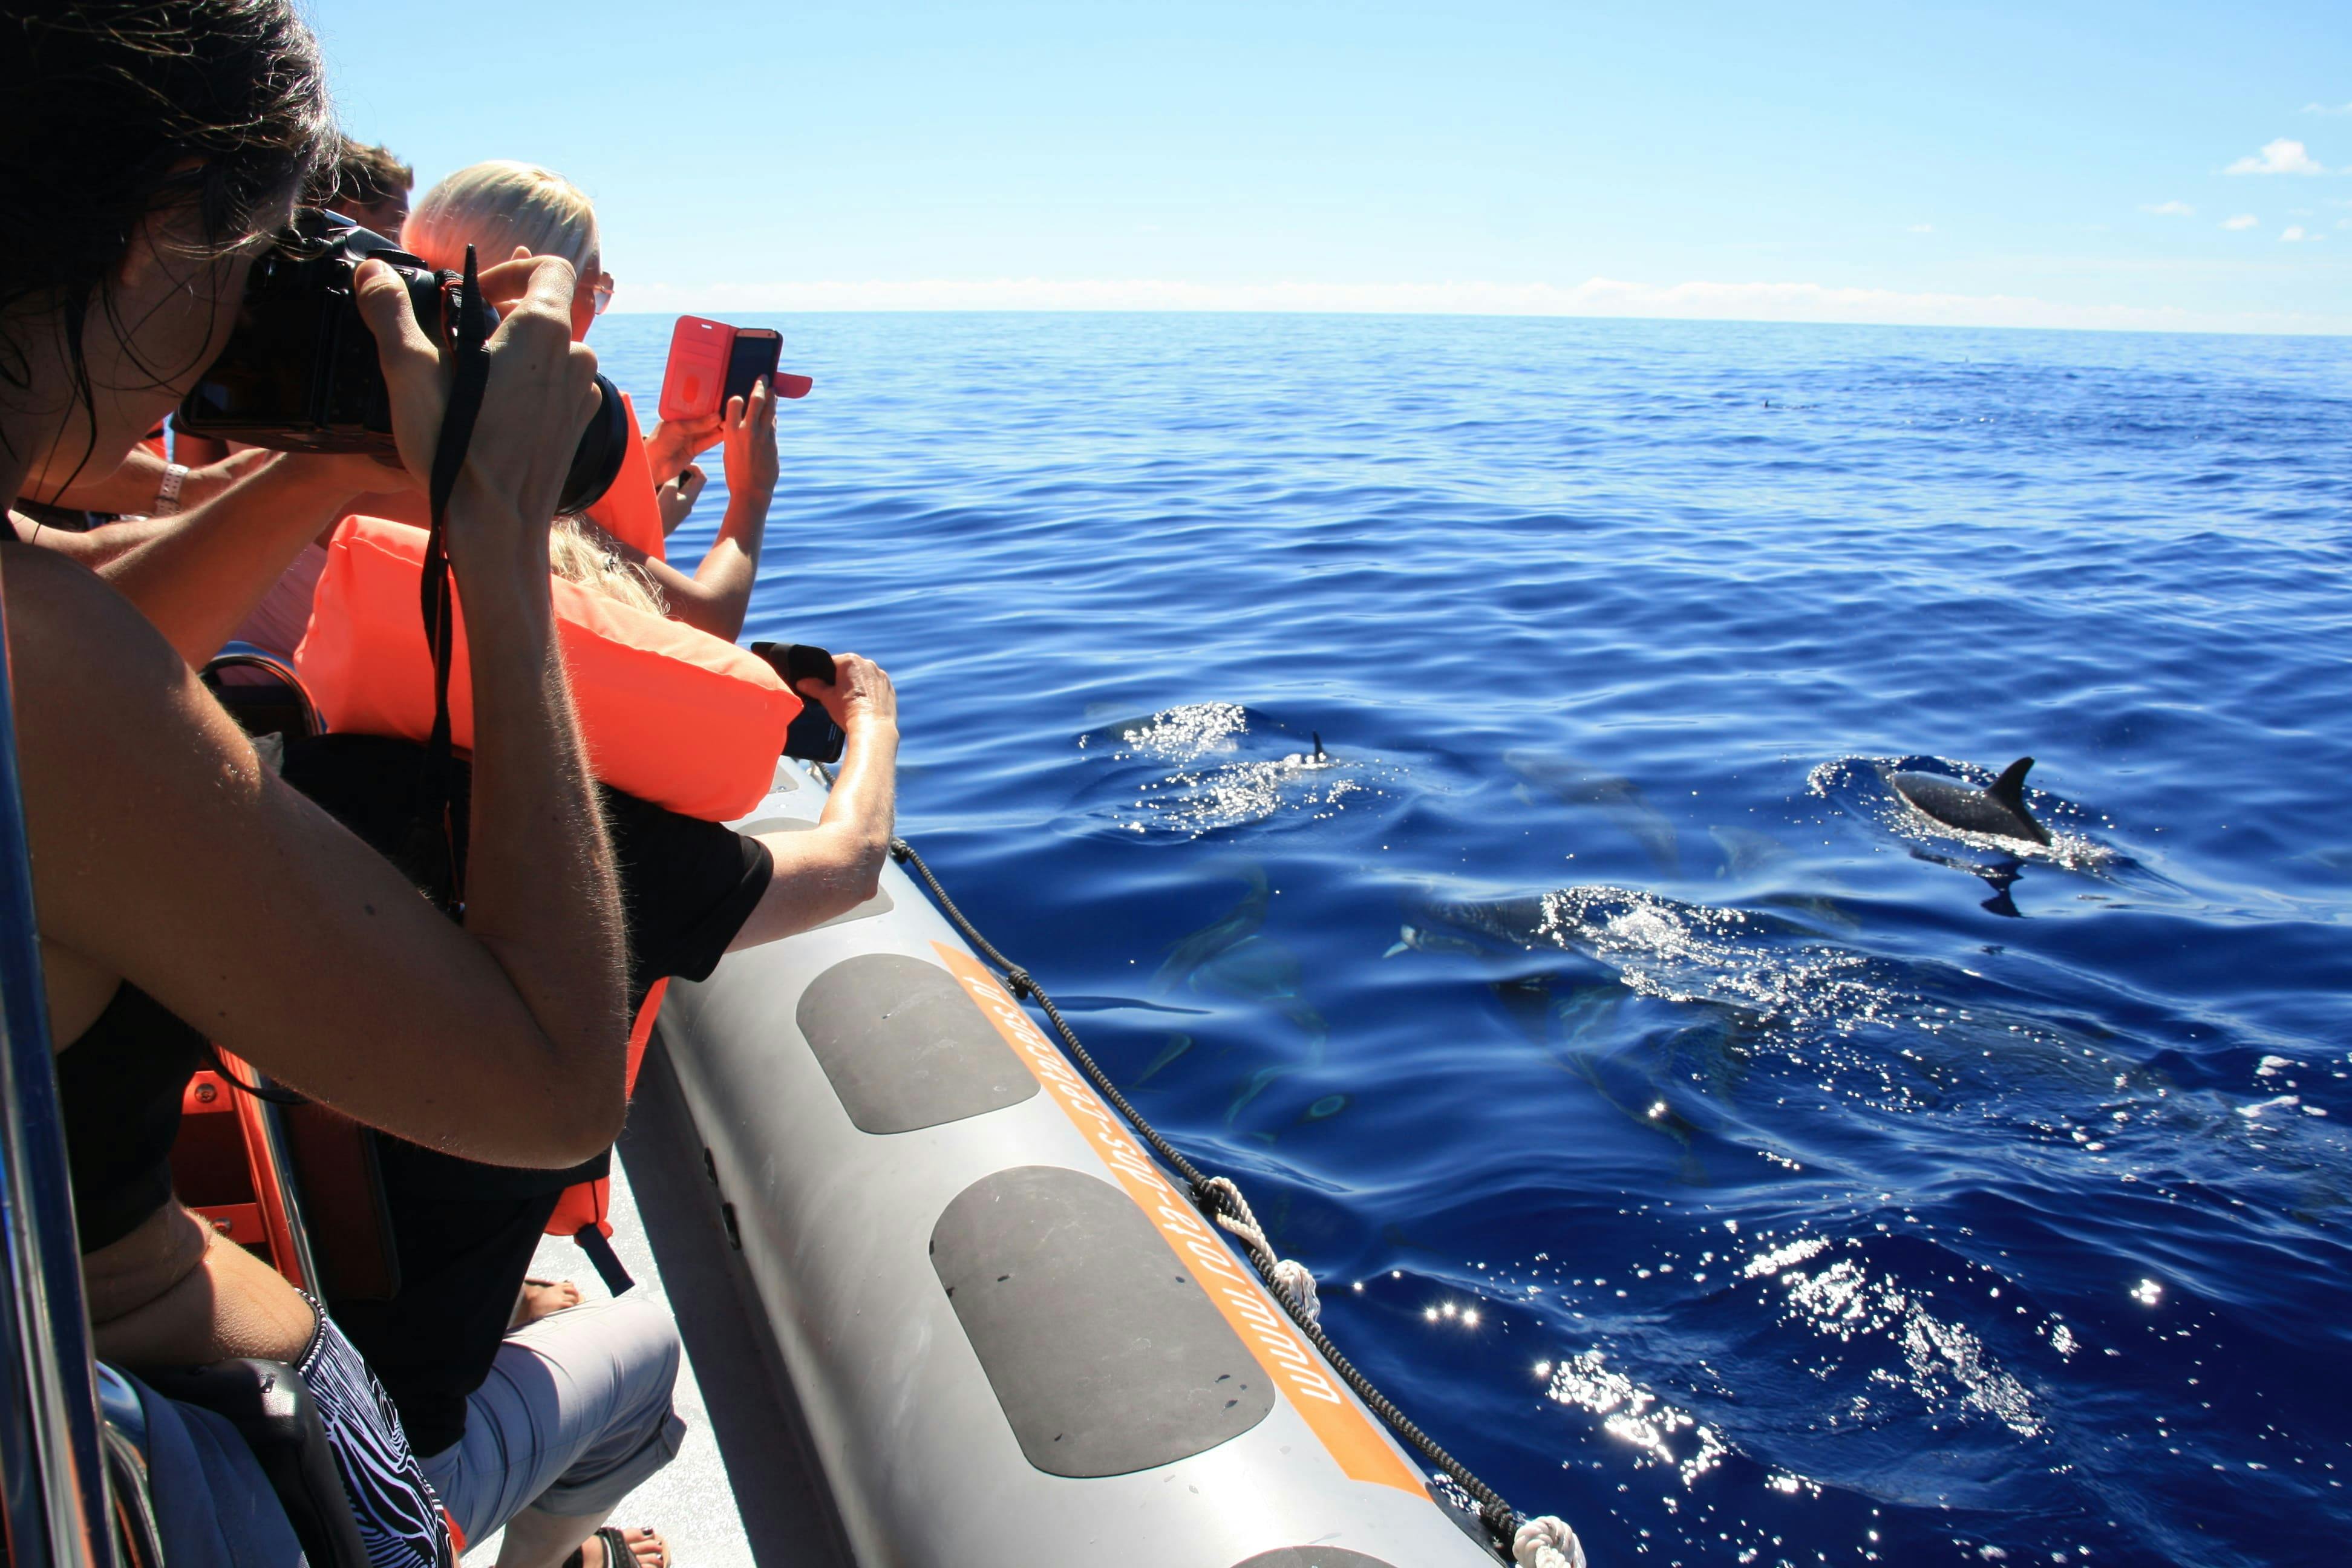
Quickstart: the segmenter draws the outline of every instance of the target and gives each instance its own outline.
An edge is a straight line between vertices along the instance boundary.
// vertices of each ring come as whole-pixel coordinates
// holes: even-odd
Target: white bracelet
[[[167,466],[159,487],[153,516],[168,516],[179,510],[182,488],[191,470],[187,466],[172,462]]]

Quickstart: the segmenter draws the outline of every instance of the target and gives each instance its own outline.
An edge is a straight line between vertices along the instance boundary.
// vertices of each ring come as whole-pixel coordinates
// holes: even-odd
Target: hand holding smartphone
[[[674,331],[658,409],[661,420],[677,422],[707,419],[723,411],[732,398],[748,397],[755,383],[765,376],[778,397],[797,399],[813,388],[813,378],[778,371],[782,335],[772,330],[737,327],[700,317],[680,317]]]

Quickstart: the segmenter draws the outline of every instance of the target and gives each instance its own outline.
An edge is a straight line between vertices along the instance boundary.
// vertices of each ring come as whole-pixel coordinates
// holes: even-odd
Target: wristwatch
[[[183,486],[191,470],[188,466],[172,462],[167,467],[159,486],[153,515],[167,516],[178,511]]]

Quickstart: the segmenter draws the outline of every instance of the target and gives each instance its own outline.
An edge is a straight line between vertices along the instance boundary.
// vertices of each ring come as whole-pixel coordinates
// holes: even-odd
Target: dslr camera
[[[419,324],[446,343],[454,341],[463,284],[459,274],[433,268],[391,241],[337,215],[310,210],[253,265],[230,342],[184,400],[173,417],[179,430],[277,450],[396,455],[389,396],[374,338],[358,311],[355,291],[356,271],[369,258],[385,262],[406,286]],[[580,511],[601,499],[616,478],[630,437],[626,416],[614,384],[599,374],[600,404],[583,431],[557,506],[560,512]]]

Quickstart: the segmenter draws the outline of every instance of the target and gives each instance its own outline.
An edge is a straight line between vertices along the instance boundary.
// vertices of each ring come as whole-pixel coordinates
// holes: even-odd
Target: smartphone
[[[723,385],[718,406],[722,410],[736,397],[749,398],[758,379],[775,377],[782,347],[781,333],[771,330],[738,327],[734,331]]]
[[[800,398],[813,389],[813,378],[778,371],[782,335],[772,330],[736,327],[705,318],[681,317],[675,327],[658,407],[663,420],[682,421],[706,418],[723,410],[730,398],[748,395],[758,379],[768,376],[776,396]]]

